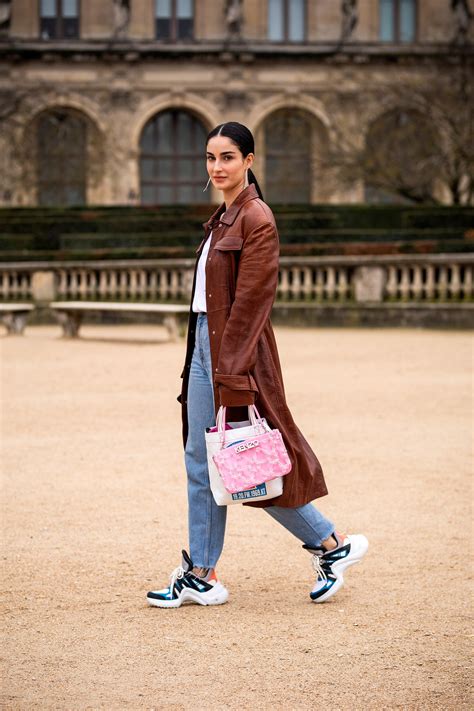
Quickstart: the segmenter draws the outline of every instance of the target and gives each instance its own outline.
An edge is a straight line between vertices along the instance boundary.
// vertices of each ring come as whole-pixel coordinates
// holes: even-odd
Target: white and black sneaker
[[[352,565],[361,561],[368,549],[368,539],[362,534],[348,535],[335,533],[333,536],[337,543],[337,547],[331,550],[327,550],[323,548],[312,548],[303,544],[304,548],[313,554],[313,567],[318,576],[310,596],[313,601],[319,603],[326,601],[336,593],[344,584],[344,579],[343,575],[346,569]]]
[[[178,608],[185,602],[203,605],[219,605],[228,601],[228,591],[217,579],[214,571],[210,569],[201,577],[192,572],[193,563],[187,552],[182,550],[182,564],[173,571],[170,577],[170,583],[168,587],[158,591],[151,591],[147,593],[147,600],[150,605],[163,608]]]

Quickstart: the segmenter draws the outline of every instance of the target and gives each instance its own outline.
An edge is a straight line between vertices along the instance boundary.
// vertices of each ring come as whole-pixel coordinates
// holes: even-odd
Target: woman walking
[[[168,587],[147,593],[148,604],[159,607],[178,607],[184,602],[195,602],[202,605],[222,604],[228,600],[228,591],[216,576],[216,566],[223,548],[227,508],[216,504],[210,489],[205,438],[205,429],[214,426],[219,406],[227,406],[228,421],[247,420],[247,406],[256,403],[261,416],[281,432],[292,464],[291,472],[284,477],[283,494],[273,499],[245,504],[263,509],[297,538],[312,555],[316,579],[310,597],[315,602],[324,602],[343,586],[343,574],[346,568],[362,559],[369,546],[364,535],[347,535],[336,531],[335,526],[309,502],[328,493],[319,461],[295,424],[287,406],[277,348],[270,320],[270,314],[277,288],[279,255],[279,238],[273,214],[266,204],[251,168],[254,157],[254,139],[248,128],[234,121],[218,126],[209,133],[206,144],[208,179],[223,193],[224,201],[204,225],[205,235],[198,249],[192,294],[182,391],[179,400],[182,406],[183,438],[188,484],[188,517],[190,554],[183,550],[182,564],[172,573]]]

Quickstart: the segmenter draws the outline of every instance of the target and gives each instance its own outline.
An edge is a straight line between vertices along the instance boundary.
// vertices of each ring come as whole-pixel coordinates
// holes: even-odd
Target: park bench
[[[0,317],[7,329],[8,334],[22,334],[24,330],[28,316],[35,307],[33,304],[25,303],[2,303],[0,306]]]
[[[189,314],[189,306],[181,304],[161,304],[147,303],[115,302],[69,301],[53,301],[48,304],[49,308],[54,312],[63,329],[63,335],[70,338],[79,336],[79,331],[84,315],[94,312],[99,313],[146,313],[161,316],[161,321],[166,328],[171,340],[177,340],[180,333],[180,322],[184,321],[180,314]]]

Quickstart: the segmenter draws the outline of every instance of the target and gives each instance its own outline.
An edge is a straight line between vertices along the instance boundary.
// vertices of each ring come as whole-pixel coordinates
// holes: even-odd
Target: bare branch
[[[472,76],[462,65],[457,76],[437,81],[435,85],[421,87],[417,85],[379,86],[375,95],[382,107],[380,116],[370,127],[363,146],[358,143],[355,137],[338,127],[332,129],[331,144],[325,154],[320,157],[320,168],[333,168],[341,184],[350,185],[356,180],[363,180],[366,185],[393,197],[416,202],[436,203],[445,198],[440,191],[440,185],[448,192],[452,203],[472,204],[474,188],[474,93]]]

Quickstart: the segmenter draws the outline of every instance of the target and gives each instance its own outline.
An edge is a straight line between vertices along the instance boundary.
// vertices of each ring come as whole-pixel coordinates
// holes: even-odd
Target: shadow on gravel
[[[131,345],[149,346],[164,345],[171,343],[168,339],[165,338],[161,340],[138,339],[126,338],[113,338],[91,337],[85,337],[81,336],[80,339],[71,339],[70,343],[87,343],[95,343]]]

